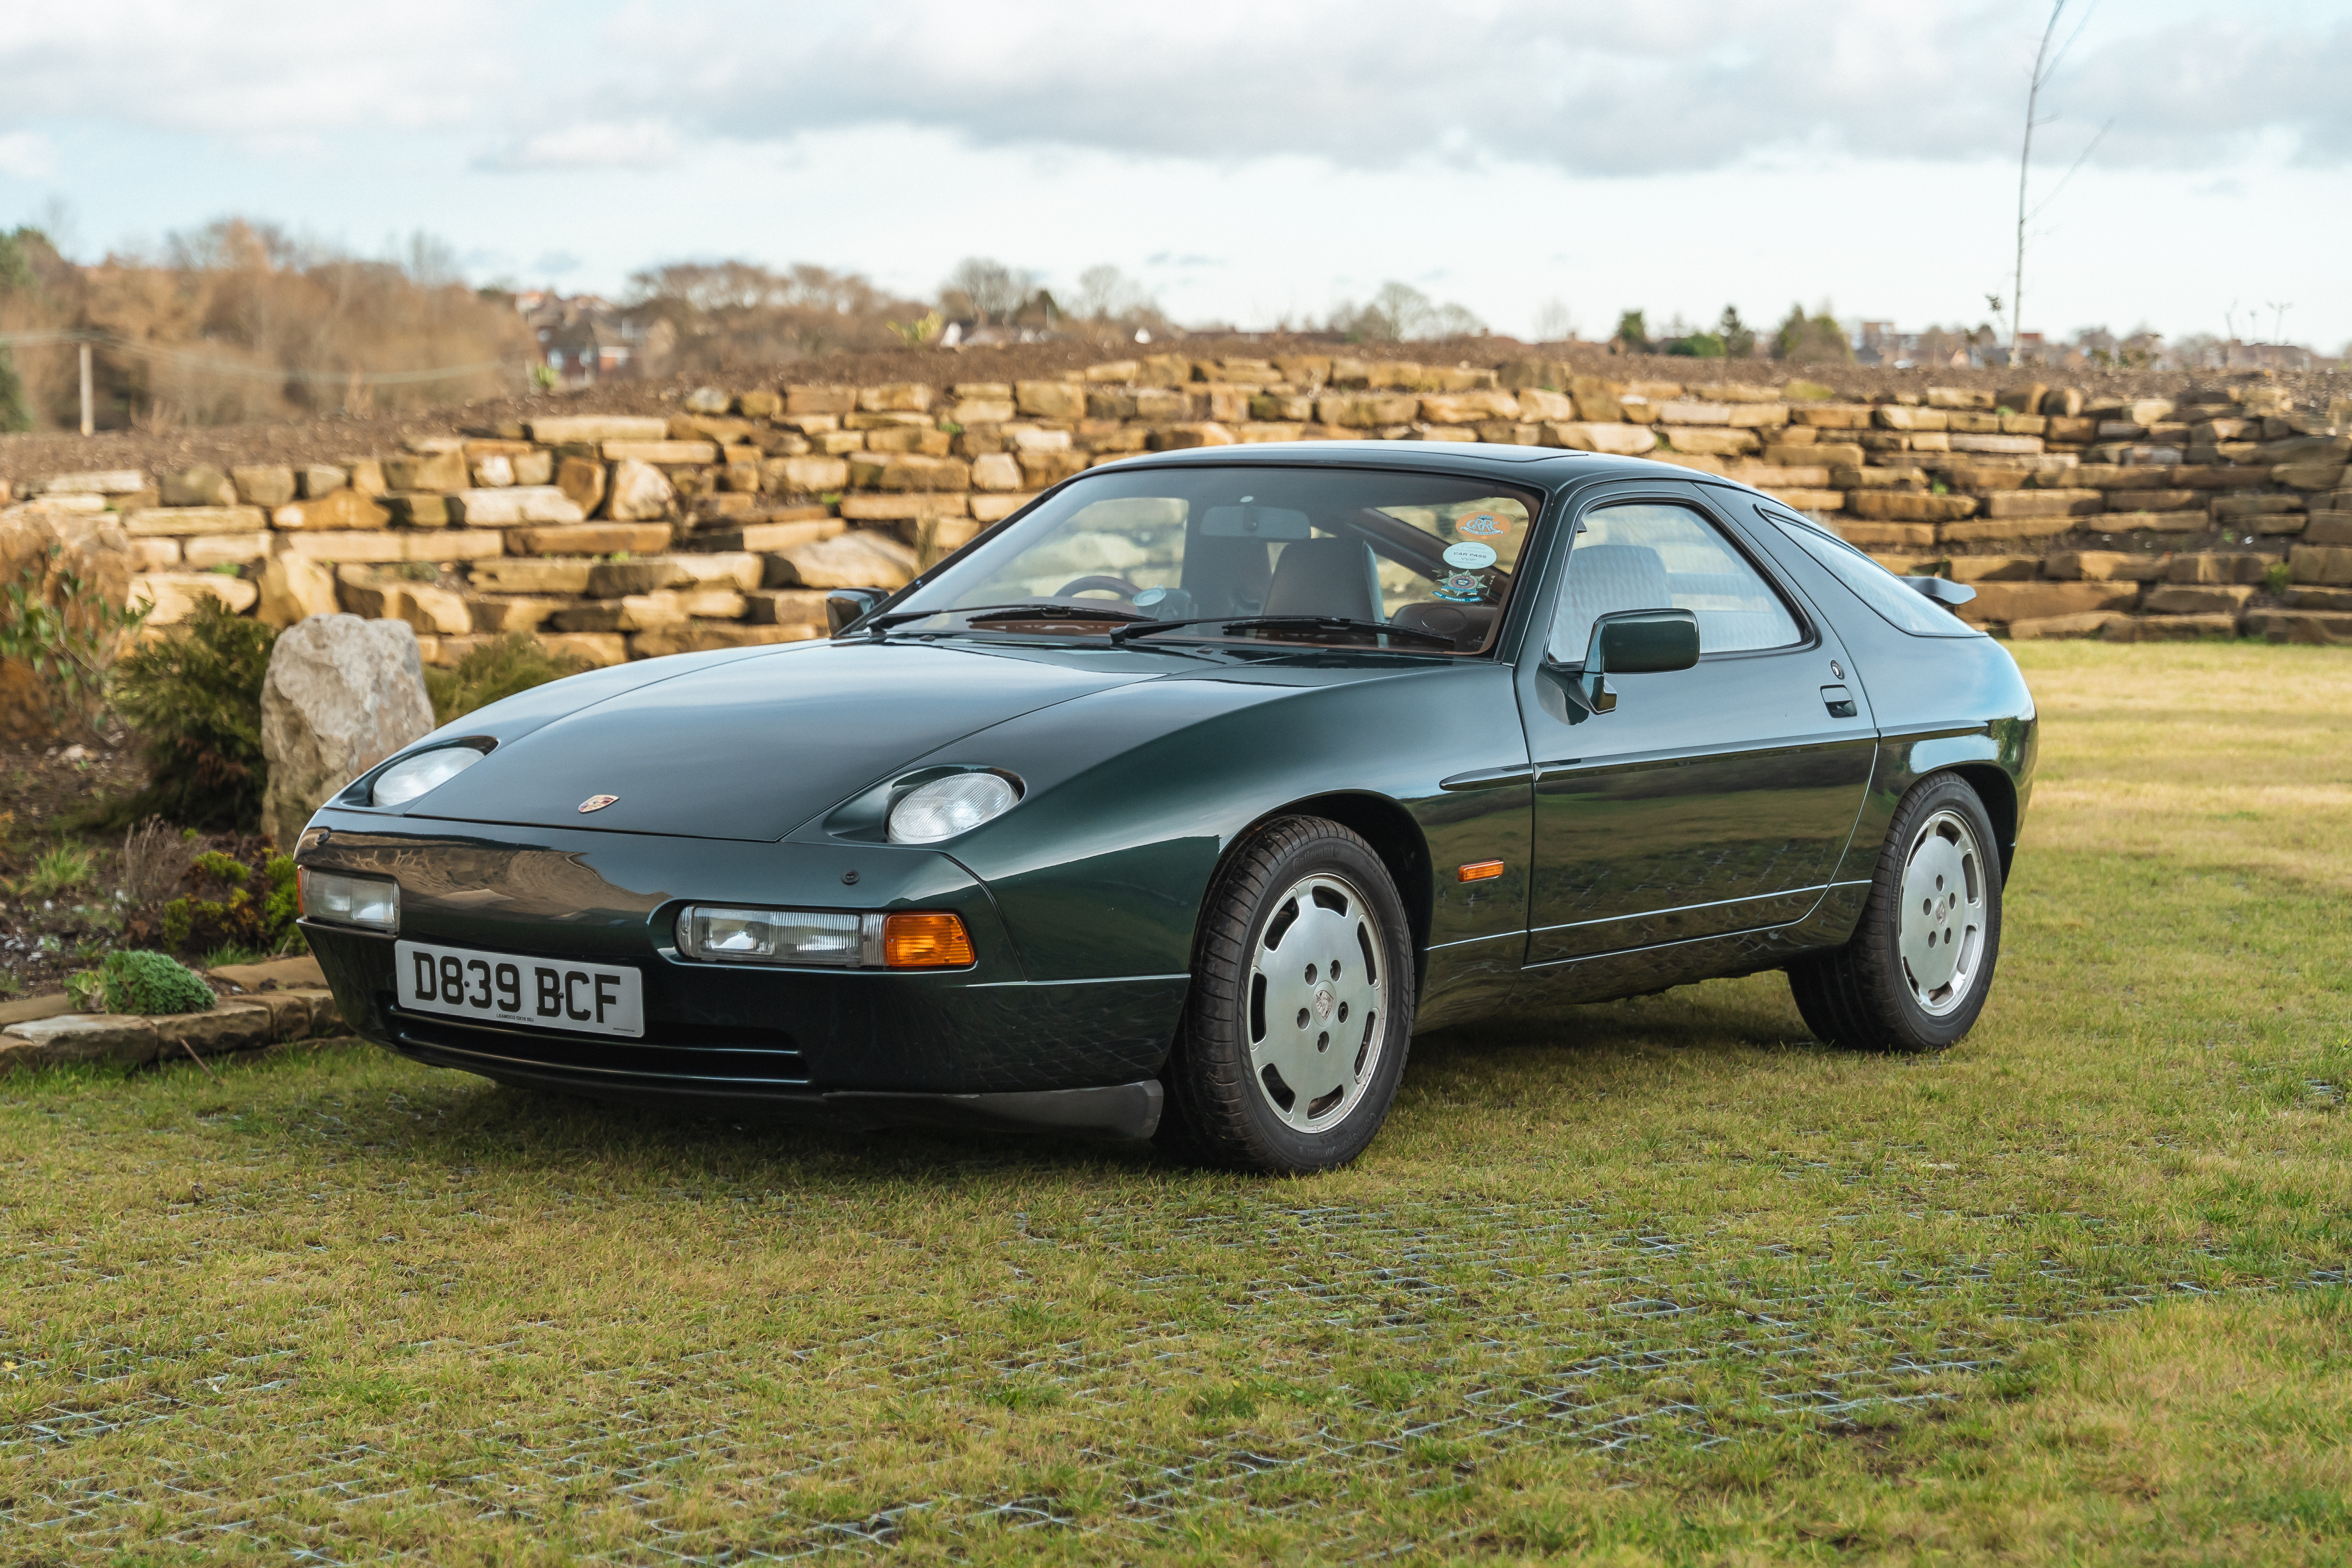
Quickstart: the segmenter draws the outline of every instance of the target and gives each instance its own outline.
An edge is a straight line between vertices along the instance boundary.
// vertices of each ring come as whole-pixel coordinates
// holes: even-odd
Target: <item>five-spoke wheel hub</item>
[[[1901,890],[1898,947],[1907,984],[1916,1004],[1932,1016],[1948,1014],[1965,1003],[1974,989],[1986,952],[1986,879],[1981,849],[1969,825],[1958,813],[1948,809],[1936,811],[1915,835],[1906,860]]]
[[[1248,1026],[1252,1073],[1266,1104],[1287,1126],[1320,1133],[1339,1124],[1353,1110],[1378,1065],[1382,1041],[1385,952],[1377,917],[1360,890],[1340,877],[1318,872],[1301,879],[1274,903],[1256,941],[1249,973]]]

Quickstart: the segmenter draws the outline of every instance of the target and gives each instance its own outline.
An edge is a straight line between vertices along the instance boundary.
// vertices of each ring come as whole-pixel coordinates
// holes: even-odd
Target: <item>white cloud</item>
[[[530,134],[478,161],[478,168],[504,171],[629,169],[641,170],[658,168],[672,163],[679,153],[681,140],[675,128],[658,118],[644,117],[615,122],[583,121]]]
[[[0,132],[0,173],[30,181],[47,179],[55,170],[55,149],[47,135],[36,132]]]

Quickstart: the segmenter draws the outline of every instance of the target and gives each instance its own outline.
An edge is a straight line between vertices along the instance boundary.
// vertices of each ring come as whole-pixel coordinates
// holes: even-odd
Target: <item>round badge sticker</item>
[[[1431,591],[1435,598],[1457,602],[1478,603],[1484,598],[1484,585],[1475,574],[1468,573],[1456,573],[1435,584]]]
[[[1465,514],[1454,521],[1454,526],[1456,532],[1470,538],[1498,538],[1509,532],[1509,523],[1493,512],[1481,510]]]
[[[1474,541],[1458,543],[1447,548],[1443,553],[1443,559],[1448,565],[1467,570],[1475,570],[1493,565],[1498,557],[1493,546]]]

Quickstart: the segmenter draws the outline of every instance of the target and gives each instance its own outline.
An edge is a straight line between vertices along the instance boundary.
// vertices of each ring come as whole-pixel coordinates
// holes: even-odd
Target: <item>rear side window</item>
[[[1862,552],[1822,529],[1759,507],[1758,513],[1774,524],[1835,576],[1883,618],[1900,630],[1913,636],[1955,637],[1984,635],[1938,605],[1927,599]]]

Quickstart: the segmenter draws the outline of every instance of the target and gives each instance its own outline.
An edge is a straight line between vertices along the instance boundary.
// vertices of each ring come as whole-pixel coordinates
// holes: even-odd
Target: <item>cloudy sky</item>
[[[692,7],[613,0],[406,0],[397,7],[256,0],[82,0],[0,6],[0,220],[55,226],[88,258],[236,213],[371,254],[421,227],[453,243],[470,278],[618,292],[637,268],[681,258],[823,262],[925,296],[961,256],[988,254],[1064,284],[1101,261],[1142,279],[1180,321],[1300,321],[1399,278],[1523,336],[1555,301],[1586,335],[1604,335],[1622,308],[1710,321],[1727,301],[1756,321],[1803,302],[1910,326],[1985,318],[1984,295],[2010,292],[2024,93],[2047,0],[1294,0],[1116,6],[1056,0],[698,0]],[[2061,35],[2074,41],[2045,98],[2033,173],[2037,203],[2081,163],[2031,226],[2022,326],[2060,334],[2085,326],[2287,336],[2334,350],[2352,338],[2352,7],[2338,0],[2072,0]]]

